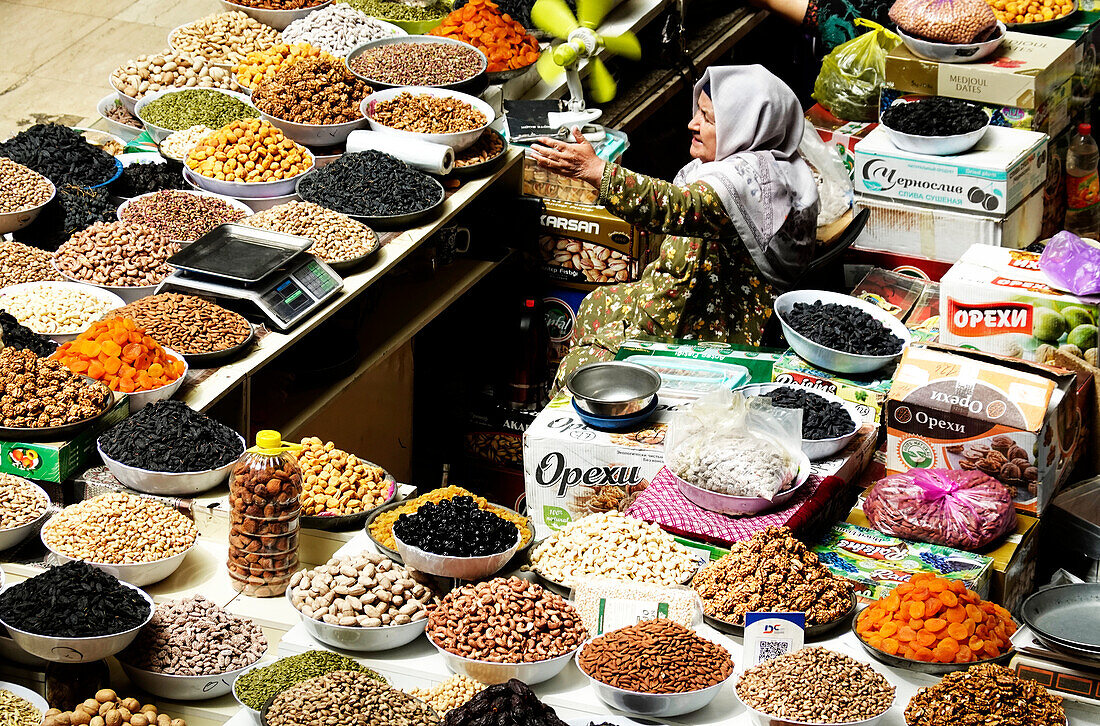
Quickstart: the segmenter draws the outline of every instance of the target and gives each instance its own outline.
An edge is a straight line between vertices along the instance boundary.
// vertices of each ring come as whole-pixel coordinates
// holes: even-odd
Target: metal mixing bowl
[[[648,406],[661,385],[660,375],[651,368],[637,364],[618,361],[587,364],[577,369],[567,379],[566,386],[578,407],[594,416],[605,417],[619,417],[636,413]]]

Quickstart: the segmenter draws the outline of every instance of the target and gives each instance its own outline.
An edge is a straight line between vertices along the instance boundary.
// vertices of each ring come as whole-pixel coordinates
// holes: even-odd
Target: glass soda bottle
[[[1098,177],[1098,160],[1100,156],[1097,143],[1091,136],[1091,125],[1082,123],[1078,127],[1078,132],[1072,140],[1067,153],[1066,165],[1067,175],[1067,210],[1065,222],[1065,229],[1079,236],[1096,240],[1100,239],[1100,177]]]
[[[284,443],[279,431],[263,430],[257,433],[255,446],[246,450],[231,472],[229,498],[231,509],[228,567],[234,589],[249,596],[266,597],[282,595],[298,567],[298,541],[301,509],[302,475],[293,452],[300,450],[302,446]]]

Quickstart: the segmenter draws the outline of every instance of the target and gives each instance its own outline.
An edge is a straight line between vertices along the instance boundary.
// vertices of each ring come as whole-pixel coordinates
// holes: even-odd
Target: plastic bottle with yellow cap
[[[302,477],[295,454],[302,446],[283,442],[280,431],[262,430],[256,434],[256,444],[245,452],[235,466],[230,477],[230,494],[231,516],[228,566],[234,588],[246,595],[261,597],[278,596],[284,593],[299,563],[297,551],[301,509]]]

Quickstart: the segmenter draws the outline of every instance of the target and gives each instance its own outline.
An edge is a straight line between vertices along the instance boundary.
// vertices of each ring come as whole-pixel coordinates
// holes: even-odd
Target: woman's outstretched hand
[[[566,177],[580,179],[599,189],[606,162],[598,157],[592,145],[583,136],[578,127],[573,127],[572,132],[575,144],[543,136],[531,147],[534,152],[534,157],[538,165]]]

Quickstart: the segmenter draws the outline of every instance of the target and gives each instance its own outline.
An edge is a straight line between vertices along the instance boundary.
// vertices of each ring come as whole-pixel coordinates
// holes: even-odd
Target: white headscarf
[[[679,171],[674,182],[681,186],[702,180],[713,187],[762,274],[775,286],[788,289],[815,254],[818,189],[809,166],[797,152],[805,123],[798,99],[788,86],[760,65],[743,66],[718,66],[709,68],[694,87],[693,112],[697,112],[700,92],[707,86],[713,103],[716,132],[716,161],[705,163],[696,159]]]

